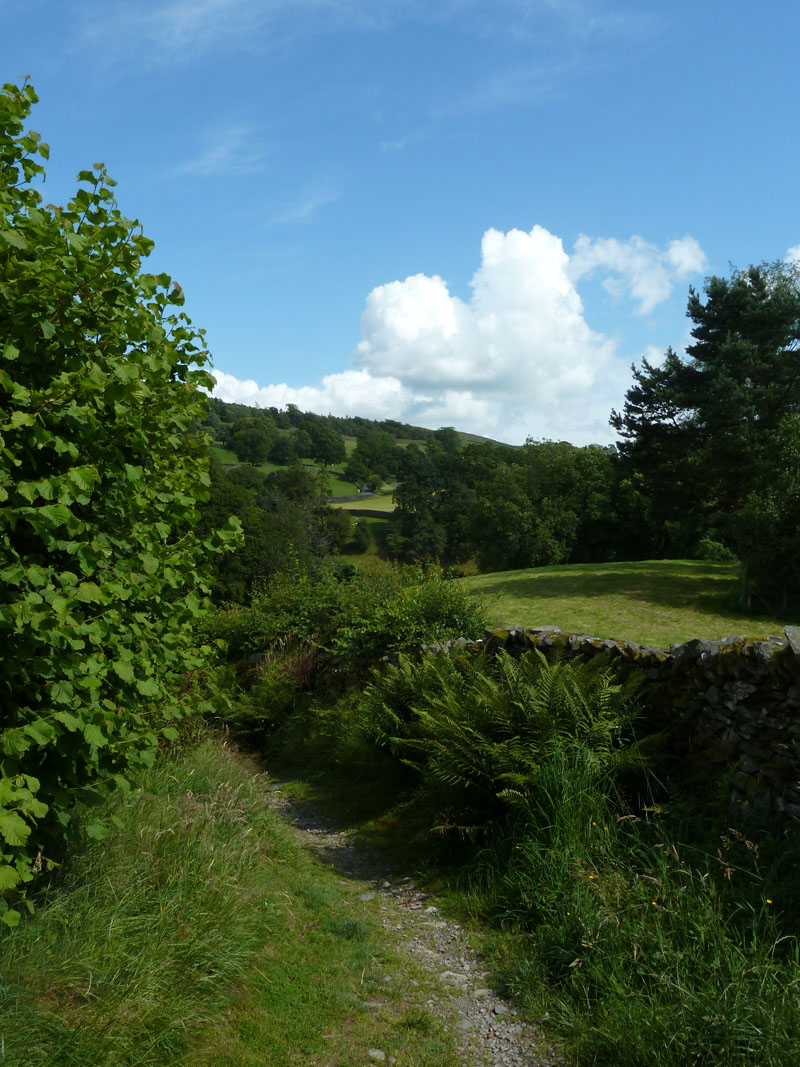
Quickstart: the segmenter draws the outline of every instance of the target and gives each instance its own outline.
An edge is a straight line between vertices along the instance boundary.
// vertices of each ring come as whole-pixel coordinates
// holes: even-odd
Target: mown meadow
[[[740,577],[737,563],[690,560],[658,560],[553,566],[470,576],[469,589],[485,599],[492,625],[540,626],[549,624],[570,631],[664,647],[698,637],[715,639],[736,634],[763,637],[781,633],[789,617],[763,614],[742,614],[738,607]]]

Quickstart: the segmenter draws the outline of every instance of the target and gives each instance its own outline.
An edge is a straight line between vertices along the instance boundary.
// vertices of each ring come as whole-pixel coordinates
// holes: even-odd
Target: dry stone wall
[[[502,648],[516,657],[533,648],[549,653],[556,649],[566,659],[605,655],[614,663],[642,673],[647,727],[668,733],[672,751],[698,774],[727,779],[731,806],[749,817],[772,819],[777,815],[786,829],[800,827],[800,627],[788,627],[784,635],[761,640],[734,636],[719,641],[693,640],[663,649],[542,627],[486,630],[483,641],[460,639],[445,646],[492,653]]]

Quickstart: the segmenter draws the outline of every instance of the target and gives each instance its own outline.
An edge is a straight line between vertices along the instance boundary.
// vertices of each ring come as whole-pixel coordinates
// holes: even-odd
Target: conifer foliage
[[[153,247],[137,224],[120,214],[103,164],[78,174],[79,189],[65,207],[45,205],[35,183],[43,178],[48,146],[23,126],[37,95],[28,83],[0,90],[0,632],[3,650],[0,659],[0,919],[10,926],[18,923],[25,884],[57,854],[76,798],[115,784],[125,789],[128,766],[151,761],[160,736],[175,734],[169,722],[181,713],[173,692],[175,680],[200,663],[192,638],[192,622],[203,607],[206,562],[234,531],[200,542],[192,532],[193,508],[209,481],[202,439],[188,431],[202,415],[204,401],[197,386],[209,384],[206,346],[185,315],[167,310],[182,303],[181,289],[166,275],[142,274],[141,263]],[[103,836],[103,826],[89,825],[92,836]]]

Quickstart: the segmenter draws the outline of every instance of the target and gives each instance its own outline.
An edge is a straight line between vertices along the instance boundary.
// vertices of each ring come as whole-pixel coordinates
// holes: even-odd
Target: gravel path
[[[454,1034],[465,1067],[556,1067],[564,1062],[535,1027],[519,1018],[513,1005],[497,996],[486,986],[487,974],[481,957],[471,946],[462,925],[441,915],[434,896],[417,888],[410,878],[401,877],[377,854],[358,845],[352,830],[337,828],[311,806],[291,800],[282,792],[282,783],[273,783],[271,790],[274,806],[290,823],[306,847],[342,873],[365,884],[359,899],[376,901],[385,931],[436,980],[426,1008],[433,1013],[454,1019]]]

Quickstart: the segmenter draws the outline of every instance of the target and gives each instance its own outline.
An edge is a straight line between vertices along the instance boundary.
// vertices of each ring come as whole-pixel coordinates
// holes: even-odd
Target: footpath
[[[299,841],[324,863],[335,868],[344,880],[354,884],[358,900],[375,904],[385,935],[399,952],[411,959],[431,977],[424,989],[412,978],[406,979],[406,989],[399,991],[411,1004],[421,1005],[441,1021],[454,1038],[464,1067],[558,1067],[565,1062],[536,1027],[520,1018],[514,1006],[496,995],[487,985],[488,974],[478,952],[472,946],[462,925],[442,914],[435,896],[418,888],[410,878],[401,876],[379,855],[357,841],[354,830],[336,826],[312,805],[294,800],[284,790],[285,783],[275,782],[270,787],[270,799],[276,811],[287,821]],[[390,1048],[368,1049],[370,1062],[398,1063]],[[379,1013],[386,1005],[379,998],[366,1002],[369,1008]],[[404,978],[386,973],[383,980],[386,987]],[[399,990],[392,988],[395,1000]]]

